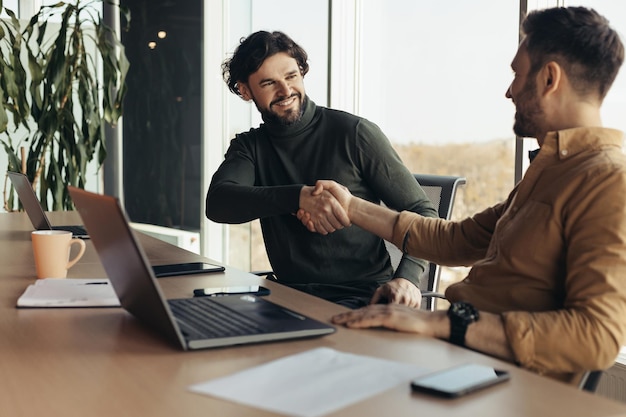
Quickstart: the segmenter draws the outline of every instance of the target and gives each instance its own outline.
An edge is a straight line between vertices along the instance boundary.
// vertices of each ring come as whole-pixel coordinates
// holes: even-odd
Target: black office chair
[[[457,176],[436,175],[426,174],[414,174],[414,176],[438,211],[440,218],[448,220],[450,219],[458,186],[466,184],[466,178]],[[434,263],[429,263],[429,267],[420,280],[420,289],[425,300],[422,304],[422,309],[435,310],[437,298],[445,298],[438,292],[439,281],[441,270],[440,266]],[[400,261],[402,254],[399,249],[389,242],[385,241],[386,246],[390,256],[393,268],[396,268]]]
[[[579,389],[593,393],[595,393],[598,387],[600,381],[605,371],[599,370],[595,370],[593,371],[589,371],[584,374],[579,384]]]

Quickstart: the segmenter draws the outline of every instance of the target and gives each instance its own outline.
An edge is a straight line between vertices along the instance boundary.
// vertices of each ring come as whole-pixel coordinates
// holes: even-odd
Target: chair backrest
[[[604,371],[600,370],[596,370],[592,371],[587,371],[583,376],[579,384],[579,389],[593,393],[595,393],[602,378]]]
[[[417,181],[421,186],[431,201],[438,210],[439,217],[447,220],[450,219],[454,202],[456,195],[457,187],[466,183],[465,177],[422,174],[414,174]],[[423,292],[434,292],[438,291],[440,272],[440,266],[431,262],[428,269],[420,279],[420,290]],[[401,251],[391,243],[385,242],[390,255],[392,265],[395,269],[398,265],[402,256]],[[435,310],[436,297],[427,297],[422,304],[422,308],[430,310]]]

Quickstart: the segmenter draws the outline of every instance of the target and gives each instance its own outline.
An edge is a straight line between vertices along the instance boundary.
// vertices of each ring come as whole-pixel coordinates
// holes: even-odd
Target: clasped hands
[[[325,235],[350,226],[351,222],[348,216],[348,207],[351,195],[347,188],[331,180],[318,180],[315,186],[304,186],[301,191],[300,196],[300,207],[296,216],[309,231],[318,233]]]
[[[296,216],[309,231],[326,235],[350,226],[349,209],[352,195],[346,187],[331,180],[318,180],[314,186],[303,186],[300,197],[300,207]],[[421,291],[410,281],[403,278],[395,278],[377,288],[370,301],[370,305],[385,301],[394,304],[402,304],[415,308],[419,308],[421,304]]]

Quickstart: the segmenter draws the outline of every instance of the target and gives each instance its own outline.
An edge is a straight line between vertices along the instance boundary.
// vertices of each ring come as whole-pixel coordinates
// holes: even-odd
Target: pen
[[[90,282],[88,283],[83,284],[85,285],[108,285],[108,283],[106,282]]]

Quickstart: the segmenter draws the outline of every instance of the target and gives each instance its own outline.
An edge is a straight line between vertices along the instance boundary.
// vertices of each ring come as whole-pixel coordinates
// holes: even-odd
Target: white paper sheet
[[[192,391],[271,411],[297,417],[318,417],[332,412],[391,388],[402,383],[408,383],[413,378],[425,373],[426,369],[409,364],[341,352],[328,348],[319,348],[279,359],[232,375],[197,384],[188,388]]]
[[[119,301],[108,279],[64,279],[46,278],[44,279],[38,279],[35,284],[29,285],[17,302],[17,307],[105,307],[120,306]]]

